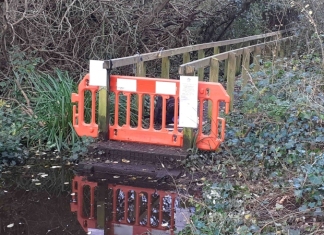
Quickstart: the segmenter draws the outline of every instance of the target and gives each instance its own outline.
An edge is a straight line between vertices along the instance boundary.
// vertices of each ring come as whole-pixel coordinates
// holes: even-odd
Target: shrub
[[[2,165],[15,165],[24,162],[28,154],[27,150],[26,150],[22,144],[22,140],[28,137],[28,131],[26,131],[26,123],[25,119],[26,115],[22,114],[21,112],[16,110],[12,108],[10,104],[0,100],[0,172]]]

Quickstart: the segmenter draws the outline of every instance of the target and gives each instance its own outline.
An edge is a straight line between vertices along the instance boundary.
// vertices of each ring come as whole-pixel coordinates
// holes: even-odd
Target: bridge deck
[[[95,155],[103,161],[109,160],[112,161],[120,161],[123,159],[130,161],[138,161],[148,163],[161,163],[166,164],[171,163],[173,164],[180,161],[185,159],[188,154],[187,151],[181,148],[175,147],[147,144],[132,142],[110,141],[106,141],[104,142],[100,142],[93,144],[89,147],[90,152]]]
[[[87,176],[89,181],[95,181],[99,179],[105,179],[112,183],[137,186],[142,187],[149,187],[163,189],[164,187],[171,188],[169,184],[170,180],[179,178],[183,170],[181,166],[181,161],[187,157],[188,153],[181,148],[129,142],[111,141],[100,142],[90,145],[89,150],[91,158],[89,158],[78,164],[78,166],[76,170],[79,175]]]

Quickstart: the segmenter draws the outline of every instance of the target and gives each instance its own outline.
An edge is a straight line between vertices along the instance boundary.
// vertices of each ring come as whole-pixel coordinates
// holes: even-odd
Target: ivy
[[[25,131],[26,125],[25,116],[20,112],[18,112],[14,109],[8,104],[2,100],[0,100],[0,172],[3,165],[10,165],[12,166],[24,162],[29,152],[24,148],[22,143],[29,133]]]

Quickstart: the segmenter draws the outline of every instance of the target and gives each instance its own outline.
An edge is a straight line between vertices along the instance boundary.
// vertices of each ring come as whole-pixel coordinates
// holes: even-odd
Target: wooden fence
[[[139,54],[127,57],[113,59],[109,61],[109,64],[105,62],[104,68],[106,69],[110,68],[110,63],[112,63],[112,68],[116,68],[124,66],[136,64],[136,76],[146,76],[145,62],[154,60],[158,59],[162,59],[162,63],[161,78],[169,78],[170,65],[170,61],[169,57],[177,55],[183,55],[183,63],[190,62],[190,53],[198,50],[198,59],[201,59],[205,57],[205,49],[209,49],[213,48],[214,54],[218,54],[220,51],[220,47],[226,46],[226,51],[229,51],[231,45],[238,45],[248,43],[253,44],[253,41],[262,40],[266,40],[270,39],[270,41],[276,40],[282,38],[283,35],[290,33],[291,29],[257,35],[241,38],[222,41],[213,42],[183,47],[165,50],[161,50],[156,52],[147,53],[143,54]],[[200,80],[204,79],[203,78],[203,71],[201,68],[198,73]]]
[[[284,56],[284,46],[280,46],[285,42],[292,39],[293,35],[288,37],[282,38],[275,40],[267,42],[261,43],[255,45],[243,47],[197,60],[180,65],[179,70],[179,75],[194,75],[195,71],[199,71],[209,66],[209,82],[218,82],[219,72],[219,62],[224,60],[227,64],[225,73],[227,81],[227,85],[226,89],[231,98],[230,110],[233,110],[234,94],[235,76],[242,71],[242,88],[247,84],[249,67],[250,67],[250,60],[251,52],[253,56],[254,71],[259,71],[260,67],[260,62],[262,50],[264,50],[264,54],[269,54],[273,57]]]
[[[139,77],[146,77],[146,69],[145,62],[158,59],[162,59],[161,70],[161,78],[169,78],[170,72],[170,57],[177,55],[182,55],[183,59],[183,63],[179,68],[179,75],[193,75],[196,71],[200,81],[204,80],[204,69],[209,66],[209,81],[214,82],[218,82],[219,70],[219,61],[225,61],[225,67],[224,74],[227,79],[227,91],[231,98],[230,110],[234,109],[233,108],[235,75],[242,71],[243,82],[243,86],[247,83],[248,73],[248,69],[250,65],[250,57],[253,52],[254,71],[259,70],[260,66],[259,62],[262,50],[272,56],[283,55],[281,44],[292,38],[290,35],[293,29],[288,29],[275,32],[228,40],[195,45],[165,50],[149,53],[135,55],[127,57],[113,59],[104,62],[103,69],[112,69],[129,65],[136,65],[136,71],[135,75]],[[108,100],[108,90],[104,89],[99,89],[99,118],[98,123],[100,132],[105,136],[109,125]],[[189,128],[183,128],[185,143],[193,143],[193,130]],[[191,62],[190,53],[198,51],[198,59]],[[213,49],[213,56],[205,57],[205,49]],[[224,52],[220,54],[220,47],[226,47]],[[231,46],[238,49],[231,50]],[[190,145],[184,147],[190,147]]]

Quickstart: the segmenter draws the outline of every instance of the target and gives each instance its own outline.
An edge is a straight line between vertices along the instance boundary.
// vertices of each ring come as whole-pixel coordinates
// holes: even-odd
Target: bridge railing
[[[194,45],[171,49],[165,50],[159,50],[159,51],[142,54],[139,54],[127,57],[117,58],[111,60],[112,66],[111,68],[117,68],[129,65],[136,65],[136,76],[146,77],[146,69],[145,62],[160,59],[162,59],[161,70],[161,78],[169,78],[170,70],[170,61],[169,57],[179,55],[183,55],[183,63],[188,63],[191,59],[190,53],[193,52],[198,51],[198,59],[201,59],[205,57],[205,49],[213,49],[213,53],[216,54],[220,53],[220,47],[226,46],[225,51],[229,51],[234,45],[238,45],[235,47],[241,47],[244,43],[244,45],[248,45],[256,43],[262,40],[264,41],[269,40],[275,40],[279,39],[284,35],[290,33],[292,29],[287,29],[274,32],[234,39],[227,40]],[[199,80],[202,81],[203,79],[204,73],[203,69],[199,69],[198,74]],[[108,64],[103,67],[107,69],[110,68]]]
[[[271,41],[243,47],[207,57],[183,64],[179,66],[179,75],[193,75],[200,70],[209,67],[209,82],[218,82],[219,72],[219,66],[221,61],[224,61],[228,63],[226,67],[226,73],[224,74],[227,80],[227,85],[226,90],[231,98],[230,110],[234,109],[233,108],[234,98],[234,93],[235,77],[238,72],[242,71],[242,88],[247,84],[250,65],[251,52],[253,56],[254,71],[258,71],[260,68],[260,62],[261,54],[267,53],[266,51],[271,51],[269,53],[275,58],[284,55],[284,51],[282,46],[283,42],[291,40],[294,36],[288,36],[290,37],[281,38]],[[238,70],[241,66],[242,70]]]

